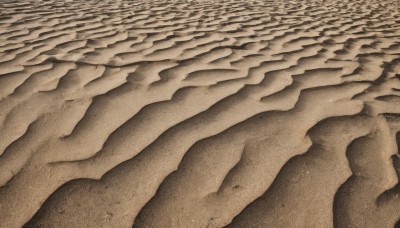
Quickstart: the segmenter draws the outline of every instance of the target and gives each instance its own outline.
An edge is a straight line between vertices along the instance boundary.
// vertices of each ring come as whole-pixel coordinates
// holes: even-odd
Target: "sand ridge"
[[[399,189],[400,102],[400,9],[397,1],[360,0],[356,1],[245,1],[233,0],[211,1],[134,1],[122,0],[18,1],[12,0],[0,4],[0,227],[294,227],[393,227],[400,219]]]

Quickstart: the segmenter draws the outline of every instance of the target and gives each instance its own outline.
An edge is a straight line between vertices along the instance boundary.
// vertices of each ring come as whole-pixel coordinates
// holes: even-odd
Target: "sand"
[[[197,1],[69,0],[5,0],[0,2],[0,227],[152,227],[156,228],[243,227],[395,227],[400,219],[400,154],[400,3],[396,0],[336,0],[258,1],[246,0]]]

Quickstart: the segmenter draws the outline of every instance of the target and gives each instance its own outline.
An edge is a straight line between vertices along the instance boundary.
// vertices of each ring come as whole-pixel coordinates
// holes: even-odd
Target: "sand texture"
[[[259,0],[185,1],[83,0],[1,0],[0,5],[0,227],[67,227],[210,228],[219,227],[238,228],[289,227],[312,228],[338,227],[383,228],[400,226],[400,154],[400,4],[398,0]]]

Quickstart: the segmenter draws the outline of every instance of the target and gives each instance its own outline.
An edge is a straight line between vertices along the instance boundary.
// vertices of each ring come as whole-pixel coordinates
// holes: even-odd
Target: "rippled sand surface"
[[[400,144],[400,3],[396,0],[343,0],[251,1],[235,0],[209,1],[55,0],[6,0],[0,2],[0,227],[134,227],[169,228],[226,227],[394,227],[400,218],[400,157],[398,153]]]

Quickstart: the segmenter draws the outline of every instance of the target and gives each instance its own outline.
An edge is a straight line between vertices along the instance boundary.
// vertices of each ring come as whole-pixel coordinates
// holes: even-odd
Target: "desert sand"
[[[395,227],[400,219],[400,154],[400,9],[398,0],[293,0],[158,1],[108,0],[4,0],[0,2],[0,227],[144,227],[158,228],[237,227],[318,227]]]

